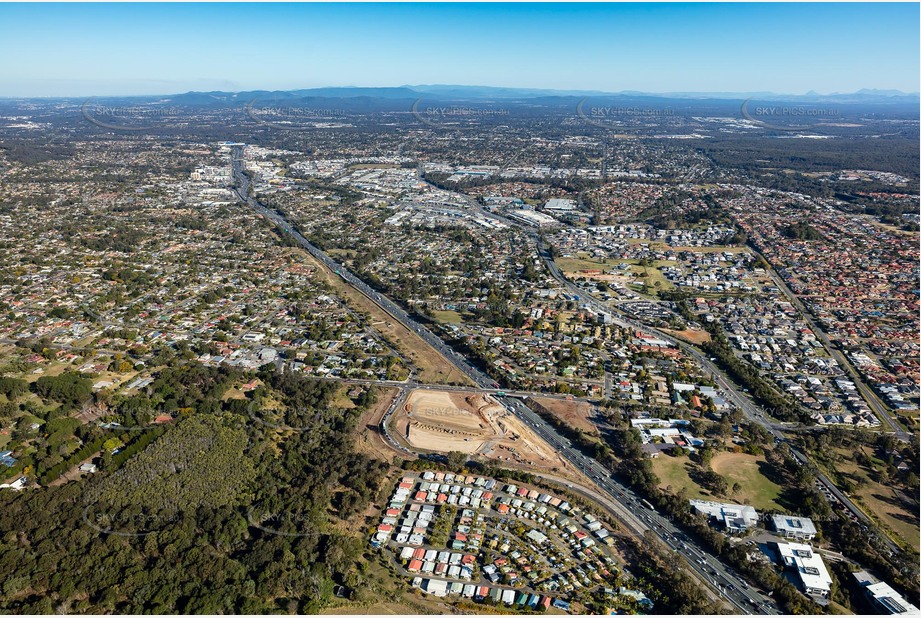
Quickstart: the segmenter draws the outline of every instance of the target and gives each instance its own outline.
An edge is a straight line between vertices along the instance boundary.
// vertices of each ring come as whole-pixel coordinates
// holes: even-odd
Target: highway
[[[704,581],[709,582],[736,609],[745,614],[757,613],[776,614],[780,613],[772,599],[752,589],[731,569],[709,554],[654,510],[644,505],[635,494],[617,481],[595,461],[572,447],[571,443],[520,400],[507,396],[498,398],[503,405],[533,427],[536,433],[557,449],[561,455],[598,485],[613,502],[622,506],[616,515],[641,534],[646,529],[652,530],[670,549],[688,558],[688,564]],[[232,160],[233,176],[241,184],[235,190],[240,199],[289,234],[311,254],[372,300],[441,353],[480,388],[499,387],[493,381],[387,297],[377,292],[308,241],[277,213],[265,207],[249,194],[249,181],[242,169],[242,150],[238,147],[233,149]],[[393,406],[385,415],[385,419],[394,411]],[[384,420],[381,427],[387,428]]]
[[[743,412],[749,420],[761,425],[777,442],[787,442],[786,438],[778,428],[750,398],[738,392],[736,388],[711,361],[696,348],[679,340],[660,330],[642,324],[625,316],[615,314],[616,310],[596,298],[567,279],[558,268],[546,247],[539,245],[539,252],[548,269],[557,281],[596,312],[604,312],[612,316],[612,322],[620,326],[652,333],[676,346],[708,372],[712,374],[723,395]],[[870,526],[873,522],[843,492],[839,490],[825,474],[818,472],[817,482],[832,502],[837,501],[850,513],[853,519],[866,526]],[[801,465],[809,464],[809,459],[788,442],[791,454]],[[901,551],[899,547],[884,535],[879,535],[891,552]]]
[[[473,199],[468,197],[467,202],[471,209],[481,215],[522,229],[536,241],[538,253],[551,274],[561,286],[592,310],[610,315],[613,323],[619,326],[647,332],[673,344],[713,376],[720,390],[727,400],[740,409],[749,420],[761,425],[777,441],[787,442],[785,437],[774,422],[748,396],[738,392],[736,385],[730,382],[716,365],[696,348],[658,329],[648,326],[628,317],[576,285],[564,276],[557,266],[549,250],[537,231],[498,214],[486,211]],[[896,432],[897,437],[908,436],[889,417],[872,392],[860,379],[847,360],[831,343],[823,331],[810,322],[813,330],[823,341],[842,366],[848,369],[857,386],[874,409]],[[850,518],[869,528],[873,525],[868,516],[841,491],[833,483],[825,474],[817,472],[817,485],[833,505],[837,502],[847,510]],[[809,314],[780,278],[771,270],[772,277],[782,290],[786,290],[792,301],[808,319]],[[788,442],[791,454],[801,465],[809,464],[809,459]],[[890,552],[902,551],[898,545],[881,533],[877,533]],[[606,386],[605,393],[612,392]],[[606,371],[606,384],[609,376]]]
[[[704,580],[712,584],[726,600],[745,613],[780,614],[772,599],[754,589],[731,569],[701,548],[667,518],[643,504],[642,499],[626,486],[617,481],[596,461],[580,452],[563,436],[520,400],[509,397],[497,397],[503,404],[531,426],[536,433],[593,481],[622,508],[615,510],[615,515],[640,535],[650,529],[671,550],[685,558],[689,566]]]

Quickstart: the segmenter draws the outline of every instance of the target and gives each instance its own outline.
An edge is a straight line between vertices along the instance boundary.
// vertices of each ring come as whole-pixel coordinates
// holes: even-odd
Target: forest
[[[286,612],[315,613],[331,601],[335,585],[358,586],[364,577],[357,567],[364,543],[352,521],[376,496],[389,465],[354,452],[352,436],[358,414],[375,398],[364,395],[353,409],[344,410],[331,405],[337,386],[289,374],[261,373],[261,398],[285,401],[282,423],[263,422],[267,414],[256,401],[223,399],[228,384],[243,377],[231,371],[179,364],[161,373],[148,396],[160,408],[176,409],[175,422],[139,433],[122,452],[105,458],[98,472],[80,482],[0,495],[0,569],[0,611],[14,613],[253,613]],[[71,394],[66,382],[43,385],[64,397]],[[3,389],[20,387],[4,380]]]

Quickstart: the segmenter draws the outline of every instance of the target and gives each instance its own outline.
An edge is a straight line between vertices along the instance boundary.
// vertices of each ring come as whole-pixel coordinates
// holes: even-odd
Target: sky
[[[396,86],[418,84],[448,84],[581,90],[665,92],[772,92],[788,94],[850,92],[865,88],[919,92],[919,3],[767,4],[272,4],[217,3],[195,4],[0,4],[0,97],[170,94],[190,91],[312,88],[327,86]]]

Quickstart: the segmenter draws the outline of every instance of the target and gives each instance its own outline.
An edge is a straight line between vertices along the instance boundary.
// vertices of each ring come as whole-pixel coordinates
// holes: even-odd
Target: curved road
[[[508,396],[496,398],[507,408],[531,426],[537,434],[558,450],[560,454],[592,480],[607,494],[606,498],[622,506],[619,514],[627,513],[631,516],[624,521],[632,527],[643,527],[637,520],[642,520],[669,548],[689,558],[688,564],[703,580],[709,582],[736,609],[745,614],[758,613],[776,614],[780,613],[772,599],[750,588],[735,571],[708,553],[665,518],[644,504],[631,490],[615,480],[602,466],[573,447],[569,441],[519,400]],[[294,238],[301,246],[410,329],[441,353],[480,388],[499,387],[492,380],[387,297],[377,292],[304,238],[285,218],[264,206],[249,194],[249,181],[242,169],[242,148],[235,147],[232,156],[233,177],[240,183],[234,190],[240,199]],[[389,410],[385,418],[393,411]]]

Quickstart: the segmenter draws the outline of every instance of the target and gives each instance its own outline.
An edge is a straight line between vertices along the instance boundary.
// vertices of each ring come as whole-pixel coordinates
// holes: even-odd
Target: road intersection
[[[627,525],[641,534],[650,529],[669,549],[687,558],[687,564],[698,577],[709,584],[735,609],[744,614],[761,613],[776,614],[780,613],[772,599],[751,587],[732,569],[708,553],[667,519],[645,504],[628,488],[617,481],[597,462],[574,448],[572,444],[518,398],[506,394],[495,398],[529,425],[575,467],[585,473],[606,496],[602,503]],[[391,300],[373,289],[302,236],[283,216],[265,207],[249,194],[249,181],[242,169],[242,150],[237,146],[233,153],[233,177],[239,184],[234,190],[240,199],[288,234],[306,250],[409,329],[414,332],[451,362],[480,389],[498,389],[499,385]],[[395,401],[385,415],[385,419],[395,410],[405,395],[405,391]],[[388,443],[397,444],[388,435]],[[590,494],[591,498],[597,500],[597,494]],[[407,451],[405,447],[397,445],[400,450]]]

